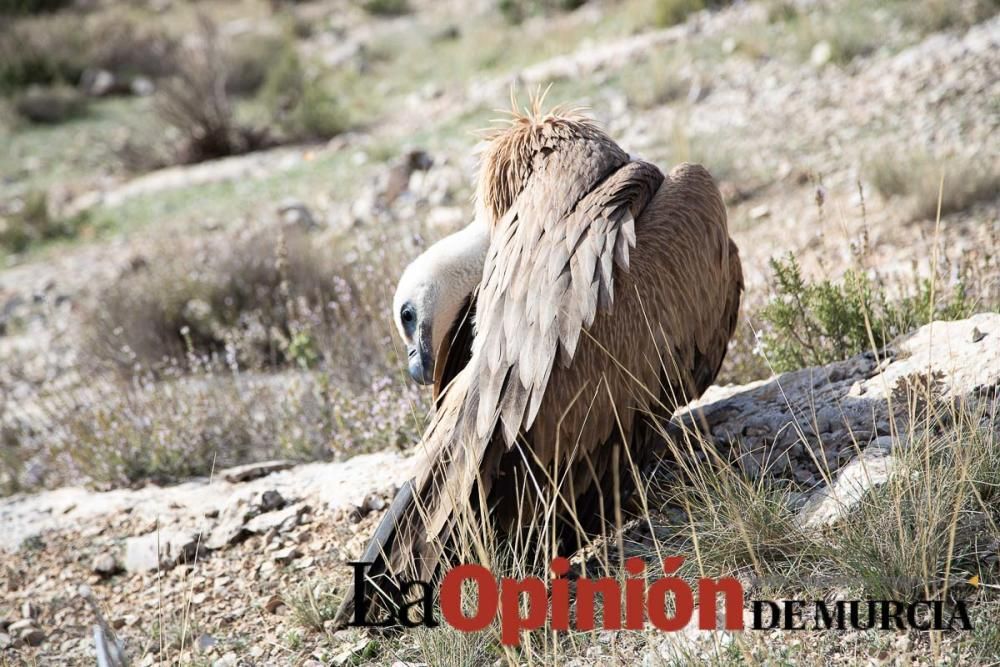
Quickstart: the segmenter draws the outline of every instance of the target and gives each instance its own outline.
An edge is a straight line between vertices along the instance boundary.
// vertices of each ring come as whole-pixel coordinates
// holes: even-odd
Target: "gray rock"
[[[262,492],[258,507],[260,513],[271,512],[275,510],[280,509],[286,505],[286,501],[278,491],[272,489]]]
[[[297,558],[301,557],[302,553],[295,547],[290,547],[273,552],[272,559],[276,562],[283,565],[287,565]]]
[[[102,69],[95,69],[91,68],[84,71],[80,80],[80,88],[85,94],[96,97],[106,96],[115,91],[117,82],[115,76],[109,71]]]
[[[121,568],[115,557],[110,553],[102,553],[95,557],[92,564],[92,570],[103,577],[109,577],[119,572]]]
[[[196,534],[190,532],[161,530],[152,532],[142,536],[129,538],[126,542],[126,550],[124,562],[125,569],[130,572],[146,572],[158,569],[170,569],[180,562],[185,562],[193,560],[198,544]]]
[[[10,635],[5,633],[0,632],[0,650],[4,650],[11,647],[13,643],[13,641]]]
[[[36,622],[32,619],[23,619],[13,622],[7,629],[9,634],[20,637],[21,634],[29,629],[37,627]]]
[[[280,533],[286,532],[297,526],[301,516],[309,510],[308,506],[301,504],[287,506],[281,510],[261,514],[253,518],[245,524],[245,530],[254,533],[265,533],[273,528]]]
[[[319,227],[313,215],[308,207],[303,203],[294,199],[285,199],[278,205],[278,212],[283,224],[300,228],[307,231],[313,230]]]
[[[195,646],[196,650],[200,653],[205,653],[209,651],[218,644],[218,640],[210,634],[202,634],[196,639]]]
[[[832,487],[815,492],[800,511],[798,517],[800,524],[807,528],[816,528],[832,525],[842,518],[859,503],[869,489],[885,483],[889,478],[896,464],[896,459],[879,449],[869,448],[841,469]]]
[[[34,628],[24,631],[19,637],[26,645],[33,647],[38,647],[43,643],[46,637],[45,633],[40,629]]]
[[[132,80],[129,87],[131,92],[133,95],[143,97],[151,95],[155,90],[155,86],[152,80],[146,77],[138,76]]]
[[[220,658],[213,662],[213,667],[234,667],[239,664],[239,658],[235,652],[229,651]]]
[[[247,533],[242,519],[231,518],[222,522],[214,528],[205,542],[205,548],[208,550],[218,550],[239,542]]]
[[[295,464],[286,460],[270,460],[233,467],[223,470],[220,474],[223,479],[231,483],[241,483],[262,477],[277,472],[291,468]]]

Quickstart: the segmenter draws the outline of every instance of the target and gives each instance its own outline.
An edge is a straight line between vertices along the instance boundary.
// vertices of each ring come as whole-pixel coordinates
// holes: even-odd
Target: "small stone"
[[[267,599],[264,604],[264,609],[269,613],[276,614],[281,607],[285,607],[286,605],[285,601],[278,595],[273,595]]]
[[[238,657],[235,652],[229,651],[220,658],[213,662],[213,667],[235,667],[238,663]]]
[[[104,577],[109,577],[119,572],[121,568],[113,555],[109,553],[102,553],[95,557],[92,566],[92,571]]]
[[[261,495],[260,504],[260,511],[263,513],[270,512],[282,508],[287,503],[278,491],[274,490],[268,490]]]
[[[832,56],[832,47],[830,43],[824,40],[815,44],[810,53],[810,61],[814,67],[820,67],[828,63]]]
[[[972,343],[977,343],[984,339],[987,334],[981,331],[978,327],[974,327],[972,332],[971,339]]]
[[[295,464],[286,460],[270,460],[257,463],[254,463],[228,468],[220,472],[223,479],[231,483],[241,483],[262,477],[277,472],[291,468]]]
[[[195,646],[197,652],[202,654],[210,652],[218,643],[218,640],[209,634],[202,634],[196,639]]]
[[[0,632],[0,650],[4,650],[11,647],[13,643],[13,641],[10,635],[5,633]]]
[[[285,199],[278,205],[278,212],[283,223],[287,226],[292,226],[299,227],[308,231],[318,227],[314,217],[308,207],[302,202],[292,199]]]
[[[280,510],[261,514],[248,521],[244,526],[247,531],[260,534],[266,533],[273,528],[282,533],[289,531],[297,525],[300,517],[310,509],[305,505],[300,504],[286,507]]]
[[[130,85],[130,89],[133,95],[143,97],[151,95],[155,90],[155,86],[152,80],[146,77],[140,76],[136,76],[132,81]]]
[[[38,617],[39,613],[38,607],[29,601],[27,601],[22,604],[21,610],[21,614],[23,619],[34,619]]]
[[[367,496],[364,502],[365,509],[369,512],[383,510],[387,504],[385,500],[382,496],[376,494],[372,494]]]
[[[286,565],[290,563],[295,559],[301,557],[301,553],[296,547],[289,547],[273,552],[272,559],[279,564]]]
[[[771,213],[769,206],[764,204],[753,207],[749,212],[749,216],[751,220],[756,220],[768,217],[770,217]]]
[[[147,534],[127,539],[124,566],[129,572],[145,572],[161,569],[170,569],[180,562],[190,560],[197,548],[197,535],[178,531],[154,531]]]
[[[32,619],[22,619],[13,623],[8,627],[8,631],[11,635],[20,636],[25,631],[37,627],[35,621]]]
[[[25,631],[18,636],[23,642],[29,646],[36,647],[41,645],[44,641],[46,637],[45,633],[41,630],[37,628],[33,628]]]

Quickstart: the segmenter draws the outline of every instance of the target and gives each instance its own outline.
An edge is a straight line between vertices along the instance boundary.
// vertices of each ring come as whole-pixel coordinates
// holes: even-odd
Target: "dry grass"
[[[73,12],[61,12],[51,15],[15,19],[0,27],[0,90],[15,90],[32,85],[77,84],[86,69],[110,71],[123,85],[117,92],[127,91],[129,81],[137,75],[156,80],[173,72],[177,43],[171,36],[157,28],[150,28],[120,14],[83,15]]]
[[[912,220],[935,220],[941,191],[940,210],[942,216],[964,211],[979,202],[995,200],[1000,194],[1000,165],[980,155],[959,156],[937,159],[923,151],[904,151],[894,154],[886,152],[883,157],[870,161],[867,172],[878,192],[887,199],[900,198],[908,209]]]

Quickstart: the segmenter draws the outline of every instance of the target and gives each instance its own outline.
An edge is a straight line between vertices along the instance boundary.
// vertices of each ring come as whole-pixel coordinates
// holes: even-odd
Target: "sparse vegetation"
[[[163,32],[118,15],[106,16],[91,16],[60,12],[50,16],[18,19],[0,28],[0,92],[15,90],[33,85],[77,85],[85,71],[104,71],[116,78],[117,84],[110,92],[128,92],[128,82],[138,75],[156,80],[173,72],[177,42]]]
[[[944,30],[965,29],[996,14],[1000,9],[996,0],[916,0],[905,4],[902,16],[907,23],[926,34]]]
[[[849,270],[838,284],[828,280],[810,282],[805,280],[794,256],[790,255],[785,259],[771,259],[773,297],[759,315],[764,324],[760,342],[762,353],[778,372],[829,363],[871,349],[879,349],[897,337],[935,319],[959,319],[971,314],[981,307],[967,291],[966,285],[960,282],[945,293],[929,279],[918,282],[911,293],[893,299],[884,283],[860,270]]]
[[[199,248],[179,244],[175,253],[146,266],[143,259],[136,269],[101,291],[98,308],[86,317],[88,358],[97,366],[111,365],[128,374],[177,365],[196,366],[206,358],[252,370],[289,364],[308,367],[316,363],[321,349],[326,356],[337,353],[336,343],[347,344],[349,335],[363,335],[365,324],[355,316],[377,317],[381,299],[364,290],[355,268],[338,264],[335,257],[319,250],[305,233],[294,230],[265,229],[234,240],[223,238]],[[385,356],[365,352],[362,343],[354,372],[361,374],[365,364],[379,365]]]
[[[87,108],[87,99],[74,88],[63,86],[49,88],[31,88],[17,96],[14,102],[14,108],[19,116],[33,123],[46,124],[58,124],[85,115]]]
[[[672,26],[684,22],[692,14],[707,9],[717,9],[729,3],[730,0],[655,0],[653,19],[655,25],[662,27]]]
[[[60,217],[51,211],[47,197],[44,192],[33,191],[9,203],[5,211],[0,208],[0,249],[15,253],[22,252],[32,245],[41,242],[74,237],[88,221],[89,216],[85,213],[69,217]]]
[[[325,139],[345,131],[348,122],[338,101],[328,90],[319,76],[307,71],[295,50],[284,50],[269,70],[260,94],[288,140]]]
[[[410,11],[410,6],[408,0],[365,0],[363,4],[364,9],[370,14],[378,16],[397,16],[405,14]]]
[[[886,154],[872,161],[869,167],[869,174],[877,191],[885,198],[902,198],[914,220],[936,220],[940,193],[940,211],[942,216],[966,210],[976,203],[995,199],[1000,193],[1000,167],[996,162],[976,156],[935,159],[923,151],[903,151],[899,154]]]
[[[166,125],[175,129],[184,139],[178,150],[178,157],[180,162],[194,162],[241,153],[263,147],[269,143],[266,132],[242,123],[237,119],[233,105],[226,91],[228,72],[218,44],[214,26],[207,22],[202,22],[203,36],[202,45],[185,49],[179,61],[178,73],[163,85],[157,96],[157,113]]]

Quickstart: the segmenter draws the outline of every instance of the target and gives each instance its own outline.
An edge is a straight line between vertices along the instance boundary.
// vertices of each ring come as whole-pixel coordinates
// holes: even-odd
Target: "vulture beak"
[[[432,346],[432,338],[430,327],[420,327],[417,332],[414,344],[408,348],[408,368],[411,378],[419,384],[430,385],[434,380],[434,360]]]

